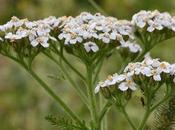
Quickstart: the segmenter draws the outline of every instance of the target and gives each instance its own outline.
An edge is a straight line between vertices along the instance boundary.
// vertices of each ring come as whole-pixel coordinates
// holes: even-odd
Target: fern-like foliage
[[[65,117],[61,117],[60,119],[60,117],[56,117],[52,115],[48,115],[48,116],[44,118],[52,124],[52,125],[57,127],[62,130],[87,130],[86,125],[85,127],[85,123],[84,126],[80,125],[82,126],[79,125],[75,122],[70,119],[66,119]]]
[[[163,105],[159,108],[155,114],[156,114],[155,119],[154,125],[151,129],[150,127],[150,130],[175,130],[175,95],[171,97],[168,102]]]

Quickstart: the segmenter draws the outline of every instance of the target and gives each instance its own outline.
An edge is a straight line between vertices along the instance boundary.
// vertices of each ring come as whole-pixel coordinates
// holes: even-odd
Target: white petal
[[[91,48],[93,52],[97,52],[99,50],[98,46],[92,46]]]
[[[121,82],[123,83],[119,84],[119,88],[121,91],[125,91],[128,90],[128,86],[127,86],[126,82]]]
[[[137,89],[136,86],[136,84],[134,83],[130,86],[129,87],[130,89],[134,91]]]
[[[102,40],[104,43],[109,43],[110,41],[110,39],[105,37],[103,37]]]
[[[153,78],[155,81],[161,81],[161,77],[158,73],[158,75],[154,75]]]
[[[118,83],[126,79],[126,75],[120,74],[122,75],[118,75],[114,76],[114,78]]]
[[[147,29],[148,32],[152,32],[156,29],[152,26],[149,26]]]
[[[97,85],[94,92],[95,92],[96,95],[100,90],[100,85]]]
[[[35,47],[39,44],[36,40],[33,40],[31,43],[32,46]]]
[[[46,42],[40,44],[42,45],[42,46],[46,48],[49,47],[49,44]]]
[[[142,74],[147,76],[150,77],[151,75],[151,69],[148,67],[144,67],[141,71]]]

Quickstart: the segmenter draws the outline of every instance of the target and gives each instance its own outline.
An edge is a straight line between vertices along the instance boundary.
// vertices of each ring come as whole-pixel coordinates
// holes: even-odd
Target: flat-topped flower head
[[[154,11],[147,11],[143,10],[139,12],[134,15],[133,14],[132,20],[131,22],[137,27],[143,29],[143,27],[144,29],[145,27],[148,32],[152,32],[156,30],[161,31],[159,30],[168,29],[172,31],[175,31],[174,28],[174,18],[167,12],[160,13],[160,12],[156,10]]]
[[[139,45],[135,42],[133,25],[128,21],[124,20],[117,20],[116,18],[112,17],[106,17],[98,13],[94,15],[86,12],[82,13],[76,17],[69,19],[65,24],[61,30],[61,32],[58,37],[61,40],[63,40],[65,45],[74,45],[76,44],[81,45],[82,43],[91,42],[95,43],[98,46],[99,50],[103,49],[105,45],[106,46],[113,46],[113,48],[120,46],[120,47],[129,48],[129,52],[130,51],[134,53],[141,51],[141,49]]]
[[[20,19],[16,17],[12,17],[10,21],[5,24],[0,26],[0,30],[2,37],[2,39],[6,39],[10,41],[10,42],[14,42],[14,41],[23,39],[25,38],[29,40],[29,44],[30,44],[34,47],[35,47],[41,43],[40,45],[44,47],[44,48],[49,47],[48,41],[51,40],[57,41],[55,40],[57,39],[53,37],[55,36],[51,36],[51,31],[55,29],[59,29],[62,25],[63,26],[64,21],[68,20],[65,18],[67,17],[62,17],[58,18],[51,16],[49,17],[41,20],[35,21],[30,21],[26,19]],[[42,41],[44,42],[41,42]]]
[[[160,83],[160,81],[165,80],[165,82],[169,81],[172,82],[174,81],[171,81],[175,75],[175,64],[171,64],[167,62],[163,61],[162,63],[159,59],[153,59],[148,55],[146,55],[145,59],[141,62],[129,63],[124,70],[123,74],[118,75],[117,73],[111,76],[107,76],[109,77],[103,82],[100,82],[97,86],[95,90],[96,94],[97,93],[99,92],[101,88],[106,88],[110,90],[113,87],[115,87],[122,91],[126,91],[129,89],[133,91],[135,91],[137,87],[135,86],[144,84],[145,81],[142,79],[148,79],[148,81],[152,81],[150,83],[154,82],[156,83]]]

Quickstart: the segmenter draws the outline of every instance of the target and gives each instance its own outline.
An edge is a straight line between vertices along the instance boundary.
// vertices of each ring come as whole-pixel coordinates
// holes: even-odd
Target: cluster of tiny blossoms
[[[46,48],[49,47],[49,40],[63,40],[65,45],[70,45],[80,43],[82,44],[87,52],[96,52],[99,50],[102,43],[108,44],[111,43],[116,43],[116,47],[120,47],[129,48],[130,51],[134,53],[141,51],[141,47],[136,43],[134,35],[134,30],[133,26],[130,21],[122,20],[118,20],[113,17],[106,17],[98,13],[93,15],[86,12],[84,12],[76,17],[63,17],[57,18],[52,16],[41,20],[35,21],[30,21],[26,19],[20,19],[16,17],[12,17],[10,21],[3,25],[0,25],[0,41],[17,42],[17,41],[25,38],[28,39],[30,44],[34,47],[40,45]],[[53,30],[56,31],[56,36],[53,32]]]
[[[10,21],[5,24],[0,26],[0,31],[4,38],[0,38],[1,41],[8,40],[10,40],[10,42],[14,42],[22,39],[27,38],[32,46],[35,47],[40,44],[40,45],[44,47],[48,47],[49,45],[48,41],[50,39],[55,41],[57,39],[50,35],[50,34],[52,30],[60,26],[62,26],[61,25],[65,19],[64,17],[58,18],[52,16],[42,20],[34,21],[32,22],[26,19],[20,19],[16,17],[12,17]]]
[[[171,76],[174,76],[175,74],[175,64],[171,64],[167,62],[163,61],[164,62],[160,62],[159,59],[152,59],[151,57],[147,56],[146,56],[144,60],[142,62],[130,63],[128,65],[124,70],[124,73],[119,75],[117,73],[113,75],[108,77],[104,82],[100,82],[95,89],[95,93],[97,93],[99,92],[101,88],[110,87],[114,86],[114,85],[120,89],[122,91],[127,91],[128,89],[135,90],[136,90],[136,86],[137,86],[135,82],[134,81],[134,77],[137,76],[141,75],[153,79],[153,81],[158,82],[162,80],[162,74],[167,74]]]
[[[12,17],[10,21],[3,25],[0,25],[0,42],[16,42],[19,40],[26,38],[33,47],[40,45],[46,48],[49,47],[49,39],[54,41],[59,40],[63,40],[65,45],[68,46],[78,44],[82,45],[87,52],[96,52],[100,49],[104,47],[104,45],[111,44],[119,48],[128,48],[130,52],[135,53],[139,52],[142,50],[138,43],[137,45],[136,39],[134,35],[135,31],[139,28],[146,28],[148,32],[152,32],[155,30],[162,30],[166,28],[170,30],[175,31],[175,18],[170,15],[171,14],[165,13],[161,13],[157,11],[141,11],[134,15],[131,22],[124,20],[119,20],[113,17],[107,17],[102,15],[98,13],[96,14],[92,14],[84,12],[79,15],[75,17],[63,17],[57,18],[52,16],[41,20],[35,21],[30,21],[26,19],[19,19],[16,17]]]
[[[165,28],[175,32],[175,17],[172,17],[168,12],[160,13],[160,12],[156,10],[154,11],[141,11],[133,16],[132,19],[132,24],[133,24],[140,28],[147,28],[145,29],[149,32],[153,32],[155,30],[161,30],[165,29]]]
[[[130,51],[134,53],[141,51],[141,49],[139,45],[135,43],[134,33],[134,29],[132,25],[129,21],[123,20],[117,20],[116,18],[112,17],[106,17],[98,13],[93,15],[89,13],[83,12],[78,16],[69,20],[65,25],[61,31],[60,36],[59,34],[59,39],[62,40],[64,39],[66,45],[71,44],[84,43],[85,50],[88,52],[91,51],[95,52],[99,50],[99,45],[98,47],[97,42],[101,42],[107,44],[112,43],[116,41],[120,43],[120,47],[129,48]]]

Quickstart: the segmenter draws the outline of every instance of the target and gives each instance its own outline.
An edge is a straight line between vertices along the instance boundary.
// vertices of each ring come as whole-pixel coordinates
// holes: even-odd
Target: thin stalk
[[[45,53],[44,53],[48,58],[49,56],[49,60],[50,59],[58,65],[61,69],[65,75],[70,84],[74,87],[80,97],[85,105],[88,107],[89,106],[88,102],[89,103],[86,97],[86,96],[82,90],[77,86],[68,73],[65,69],[63,65],[62,65],[53,57]]]
[[[58,54],[60,57],[61,60],[64,61],[82,80],[85,81],[85,77],[75,68],[67,60],[64,56],[65,56],[60,54],[59,50],[56,49],[56,48],[54,48],[55,51],[53,51],[55,54]],[[46,54],[46,52],[43,52],[44,54]],[[56,52],[55,52],[56,51]]]
[[[105,15],[107,15],[107,14],[97,3],[93,0],[88,0],[89,2],[96,10]]]
[[[56,95],[44,81],[40,79],[41,78],[32,71],[26,71],[29,72],[34,79],[45,89],[43,90],[47,90],[46,91],[52,98],[56,100],[65,111],[69,116],[81,125],[83,125],[81,122],[81,121],[73,111],[61,100],[61,98]]]
[[[100,113],[99,120],[99,122],[101,122],[107,112],[108,112],[112,105],[112,102],[110,101],[108,101],[103,108]]]
[[[93,128],[94,126],[93,130],[98,130],[98,125],[97,122],[98,124],[97,116],[96,105],[96,101],[93,85],[93,77],[92,79],[93,75],[93,70],[91,65],[88,66],[87,64],[87,77],[88,91],[88,95],[90,103],[91,108],[90,111],[91,116],[93,123]]]
[[[147,109],[141,122],[137,130],[143,130],[144,127],[149,117],[149,116],[151,113],[150,109]]]
[[[103,124],[104,122],[104,130],[108,130],[108,118],[107,117],[109,116],[105,115],[104,120]]]
[[[19,61],[19,60],[12,56],[4,55],[6,56],[13,60],[14,61],[19,64],[33,77],[50,96],[57,101],[66,113],[74,120],[79,124],[83,126],[82,122],[81,121],[77,115],[63,102],[65,101],[62,101],[60,97],[57,96],[43,80],[31,70],[29,70],[25,64]]]
[[[136,128],[132,121],[131,120],[128,114],[123,106],[121,106],[121,110],[126,119],[132,128],[134,130],[136,130]]]
[[[103,64],[104,58],[102,56],[101,61],[100,60],[98,64],[97,62],[98,65],[96,66],[98,66],[95,74],[93,84],[95,84],[98,79],[99,74]]]
[[[171,86],[169,90],[169,86],[167,86],[167,90],[165,91],[167,91],[165,97],[151,108],[150,111],[152,112],[153,111],[159,106],[168,100],[171,95]]]
[[[70,64],[64,56],[63,55],[62,59],[75,73],[84,81],[85,81],[85,77],[76,69]]]

